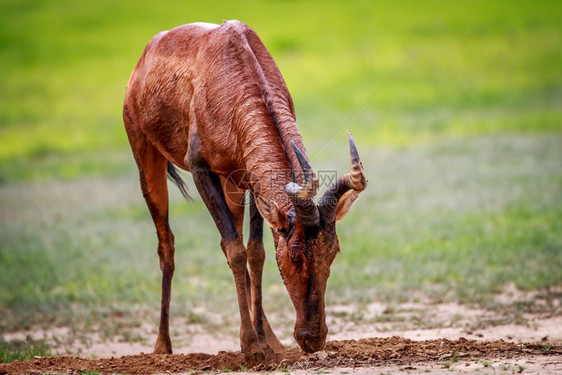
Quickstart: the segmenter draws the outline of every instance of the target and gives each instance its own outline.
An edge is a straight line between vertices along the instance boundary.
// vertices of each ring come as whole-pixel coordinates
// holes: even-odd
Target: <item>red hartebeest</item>
[[[334,223],[343,217],[367,184],[355,145],[350,135],[351,170],[332,184],[316,203],[313,199],[318,189],[318,181],[307,159],[303,142],[296,125],[293,102],[277,66],[257,35],[250,27],[238,21],[227,21],[220,25],[197,23],[182,26],[157,34],[147,45],[129,81],[123,108],[124,123],[139,171],[141,188],[155,225],[158,239],[158,253],[163,276],[159,333],[154,349],[154,353],[172,353],[169,331],[169,312],[171,281],[174,270],[174,236],[168,224],[167,174],[185,192],[185,186],[173,165],[191,172],[196,186],[220,233],[222,247],[234,276],[241,319],[240,338],[242,350],[248,359],[259,360],[283,347],[271,329],[262,307],[261,279],[265,254],[263,244],[263,218],[273,231],[278,267],[296,311],[295,339],[304,351],[313,352],[323,348],[327,333],[324,298],[331,263],[340,249]],[[245,190],[251,191],[249,241],[244,247],[242,236]]]

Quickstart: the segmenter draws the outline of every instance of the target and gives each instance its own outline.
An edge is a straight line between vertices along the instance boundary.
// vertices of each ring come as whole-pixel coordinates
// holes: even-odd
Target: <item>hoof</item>
[[[265,360],[268,361],[272,361],[276,360],[277,355],[276,354],[276,350],[274,350],[271,346],[267,345],[262,345],[263,352],[265,356]]]
[[[283,352],[285,351],[285,347],[283,345],[280,341],[276,339],[277,340],[269,340],[270,345],[276,353]]]
[[[260,349],[256,350],[250,351],[244,352],[245,362],[251,366],[253,366],[263,363],[266,359],[266,356],[264,352]]]
[[[165,338],[158,337],[154,347],[153,354],[172,354],[172,347],[171,342],[169,338],[165,339]]]

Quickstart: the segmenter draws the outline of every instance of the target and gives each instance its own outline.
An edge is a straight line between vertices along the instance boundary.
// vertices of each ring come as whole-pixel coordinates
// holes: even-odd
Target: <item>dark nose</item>
[[[307,329],[302,329],[295,334],[295,338],[302,350],[308,353],[311,353],[322,350],[324,348],[326,337],[326,335],[312,335]]]

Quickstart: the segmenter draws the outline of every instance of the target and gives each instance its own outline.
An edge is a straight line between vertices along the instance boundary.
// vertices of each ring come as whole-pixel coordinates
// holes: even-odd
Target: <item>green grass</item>
[[[31,359],[36,356],[51,356],[51,351],[47,344],[43,341],[34,341],[30,340],[26,341],[19,340],[5,341],[0,338],[0,363],[5,363],[17,360],[23,361],[26,360]]]
[[[299,122],[307,140],[325,139],[392,76],[409,57],[414,57],[363,109],[350,125],[363,140],[375,144],[406,145],[439,137],[508,132],[560,131],[561,76],[558,69],[561,60],[562,27],[560,9],[556,2],[474,2],[458,4],[427,1],[414,4],[361,1],[343,5],[338,1],[318,2],[221,2],[211,7],[201,4],[171,1],[154,6],[152,2],[79,2],[62,6],[58,1],[4,1],[0,23],[0,67],[4,73],[0,77],[0,178],[5,181],[48,177],[32,167],[37,161],[54,154],[71,161],[84,151],[114,150],[126,147],[126,138],[120,123],[120,110],[125,87],[131,71],[147,41],[157,32],[184,23],[200,20],[215,22],[235,18],[245,21],[257,30],[276,59],[295,98]],[[67,177],[70,171],[54,169],[52,176]],[[87,166],[70,174],[79,175],[95,169]]]
[[[562,275],[558,270],[562,263],[560,252],[562,248],[562,197],[559,192],[562,185],[562,169],[557,162],[560,157],[560,137],[553,139],[528,137],[519,139],[495,137],[491,139],[462,141],[463,151],[457,149],[461,142],[455,141],[440,152],[435,152],[435,145],[418,153],[407,152],[401,156],[394,155],[391,166],[379,166],[380,179],[375,180],[376,187],[370,202],[355,208],[347,222],[342,222],[340,229],[347,235],[341,262],[346,264],[344,272],[332,275],[335,285],[343,285],[350,290],[357,290],[357,298],[371,299],[374,295],[366,295],[361,287],[369,278],[379,282],[397,300],[406,300],[420,288],[436,302],[448,301],[481,302],[486,303],[509,282],[524,290],[543,289],[560,283]],[[395,175],[407,176],[407,185],[403,185]]]
[[[548,291],[562,284],[562,79],[562,13],[557,2],[386,2],[218,2],[212,6],[192,2],[106,1],[69,3],[19,0],[2,2],[0,9],[0,228],[0,333],[39,326],[71,325],[77,337],[83,328],[95,329],[109,337],[145,322],[157,326],[160,280],[154,228],[142,198],[120,115],[123,96],[129,75],[148,40],[158,31],[193,21],[219,22],[235,18],[248,22],[259,34],[277,62],[294,97],[299,122],[314,168],[345,171],[348,166],[344,129],[353,130],[370,184],[346,219],[338,225],[342,253],[334,263],[327,296],[327,304],[367,302],[390,299],[401,302],[422,296],[432,302],[457,301],[493,307],[493,296],[511,282],[521,289]],[[176,236],[176,268],[171,318],[194,324],[235,327],[236,299],[232,278],[219,245],[219,236],[200,199],[186,203],[172,187],[171,220]],[[282,317],[291,316],[289,303],[274,261],[271,238],[266,236],[265,308]],[[219,314],[219,319],[205,319],[193,311],[195,307]]]
[[[453,301],[491,305],[494,295],[510,282],[523,290],[542,290],[559,284],[562,278],[561,233],[562,200],[561,135],[538,135],[454,140],[403,149],[361,149],[370,187],[339,227],[341,251],[333,266],[327,296],[328,304],[351,303],[387,300],[406,301],[419,294],[434,302]],[[10,184],[0,188],[0,202],[3,208],[0,233],[2,239],[0,293],[3,330],[27,328],[35,324],[47,326],[77,324],[96,330],[102,320],[109,336],[113,328],[133,328],[142,321],[155,322],[158,317],[160,277],[153,226],[137,185],[135,170],[131,170],[123,176],[104,179],[93,177],[72,181]],[[171,223],[176,235],[176,272],[174,282],[173,317],[189,324],[202,321],[189,314],[195,307],[218,314],[227,320],[236,315],[236,297],[231,275],[219,245],[219,236],[201,201],[185,202],[176,190],[172,188]],[[266,240],[268,252],[265,274],[265,302],[268,310],[290,315],[290,305],[273,259],[272,242],[268,233]],[[221,327],[228,323],[206,318],[202,323]]]

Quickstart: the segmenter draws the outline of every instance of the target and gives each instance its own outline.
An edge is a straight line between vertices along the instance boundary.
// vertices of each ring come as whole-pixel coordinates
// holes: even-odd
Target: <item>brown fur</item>
[[[250,170],[261,180],[272,171],[289,171],[291,166],[297,171],[298,165],[286,146],[291,139],[304,151],[304,144],[296,126],[292,99],[281,75],[271,57],[255,33],[241,22],[229,21],[214,29],[203,29],[195,25],[185,25],[157,35],[149,42],[130,79],[125,106],[129,127],[144,135],[166,158],[185,170],[191,170],[186,157],[194,135],[201,139],[201,155],[211,167],[212,172],[226,177],[236,170]],[[284,197],[275,196],[284,191],[284,181],[279,181],[278,186],[262,186],[262,195],[277,202],[284,203],[284,211],[288,212],[290,208]]]
[[[327,332],[324,309],[324,294],[331,264],[339,249],[334,220],[319,223],[320,227],[306,227],[300,223],[298,215],[293,222],[294,207],[284,188],[295,174],[298,180],[303,176],[293,146],[305,153],[304,144],[296,125],[293,102],[277,66],[255,32],[241,22],[226,21],[221,25],[189,24],[156,35],[147,45],[129,81],[123,109],[123,119],[139,171],[141,188],[157,230],[160,265],[163,273],[160,327],[154,351],[158,353],[172,353],[168,327],[171,281],[174,269],[174,237],[168,223],[168,195],[166,181],[166,170],[169,162],[193,173],[194,181],[221,234],[221,244],[235,279],[241,320],[240,340],[242,349],[249,359],[258,360],[283,347],[272,331],[263,310],[261,300],[261,279],[265,255],[262,234],[263,216],[274,231],[277,262],[297,314],[294,337],[305,351],[314,351],[323,348]],[[251,228],[247,246],[242,243],[242,229],[244,210],[244,192],[248,188],[255,199],[251,204]],[[349,186],[350,178],[346,177],[331,192],[338,200],[348,189],[363,190],[366,184]],[[345,198],[330,211],[343,211],[334,217],[341,218],[358,195],[353,194],[353,200]]]

